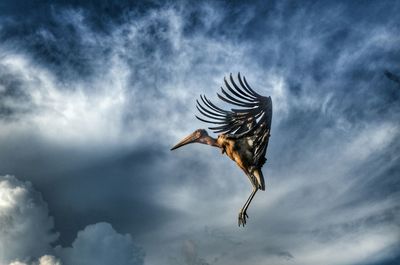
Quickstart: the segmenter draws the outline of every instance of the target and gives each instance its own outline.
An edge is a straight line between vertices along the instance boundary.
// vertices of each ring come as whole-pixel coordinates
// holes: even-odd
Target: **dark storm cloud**
[[[247,3],[159,4],[151,1],[132,6],[128,3],[56,1],[19,8],[20,2],[3,4],[1,20],[0,109],[2,128],[0,132],[0,174],[9,173],[33,182],[48,202],[62,245],[71,244],[79,230],[90,224],[105,221],[114,225],[117,231],[128,232],[147,250],[146,262],[163,265],[168,258],[183,264],[263,264],[267,261],[276,264],[358,264],[373,256],[377,261],[394,259],[399,240],[399,125],[399,88],[383,74],[386,69],[399,73],[399,4],[391,2],[331,3],[287,1]],[[274,104],[272,135],[265,172],[268,185],[267,193],[258,194],[250,210],[250,223],[243,231],[236,228],[236,212],[251,188],[241,173],[231,162],[205,146],[192,146],[169,153],[169,147],[186,134],[204,125],[193,119],[195,98],[201,93],[214,96],[225,74],[243,72],[252,86],[260,93],[272,96]]]

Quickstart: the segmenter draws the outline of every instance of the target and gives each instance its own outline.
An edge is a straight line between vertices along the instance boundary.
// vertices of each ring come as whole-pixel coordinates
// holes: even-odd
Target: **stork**
[[[238,227],[246,225],[247,210],[253,198],[258,190],[265,190],[265,183],[262,171],[261,169],[266,161],[265,157],[270,136],[272,113],[272,102],[271,97],[266,97],[259,94],[251,88],[245,78],[238,73],[238,85],[230,73],[229,82],[224,78],[225,89],[221,87],[221,94],[216,93],[220,99],[230,104],[240,107],[229,110],[223,109],[215,105],[204,95],[200,95],[200,103],[198,99],[196,107],[203,117],[195,116],[201,121],[208,123],[217,124],[209,129],[216,133],[220,133],[216,139],[208,135],[206,129],[198,129],[171,148],[171,151],[191,143],[201,143],[220,148],[223,155],[224,153],[238,165],[246,175],[252,184],[253,190],[245,203],[239,212],[238,221]]]

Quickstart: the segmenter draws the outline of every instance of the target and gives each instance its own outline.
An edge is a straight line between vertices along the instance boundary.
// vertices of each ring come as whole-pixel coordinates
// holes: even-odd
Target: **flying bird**
[[[219,107],[214,104],[204,95],[200,95],[200,101],[196,100],[198,110],[203,117],[196,116],[197,119],[204,122],[214,124],[210,129],[215,133],[220,133],[216,139],[208,135],[206,129],[198,129],[175,145],[171,150],[176,149],[191,143],[200,143],[212,146],[217,147],[238,165],[243,171],[251,182],[253,190],[245,203],[239,213],[238,222],[239,226],[244,226],[248,217],[247,210],[253,198],[258,190],[265,190],[265,183],[262,171],[261,169],[266,162],[265,158],[271,130],[272,108],[272,102],[271,97],[262,96],[252,89],[244,76],[242,77],[238,72],[238,84],[233,78],[231,73],[228,81],[225,77],[224,79],[225,89],[221,86],[221,94],[216,93],[220,99],[239,108],[234,108],[230,110],[226,110]]]

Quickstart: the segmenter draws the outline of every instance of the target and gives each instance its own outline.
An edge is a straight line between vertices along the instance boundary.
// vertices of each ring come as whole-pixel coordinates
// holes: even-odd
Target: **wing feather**
[[[249,101],[252,101],[256,98],[254,97],[253,96],[248,94],[249,93],[246,93],[238,87],[233,78],[231,74],[230,76],[230,80],[233,86],[236,90],[237,92],[243,96],[242,98]],[[227,84],[228,86],[228,82],[224,82]],[[232,91],[233,93],[233,88]]]
[[[226,110],[219,107],[214,104],[204,95],[200,96],[201,101],[196,100],[198,110],[206,119],[196,116],[200,120],[207,123],[211,123],[218,126],[208,127],[216,133],[228,134],[229,136],[237,139],[246,137],[253,140],[253,154],[255,165],[262,166],[265,162],[265,156],[271,129],[272,109],[272,102],[271,97],[266,97],[259,94],[251,88],[244,76],[242,77],[238,72],[238,85],[230,74],[229,80],[224,78],[225,89],[221,86],[221,94],[216,93],[220,99],[228,103],[243,108],[234,108],[230,110]]]

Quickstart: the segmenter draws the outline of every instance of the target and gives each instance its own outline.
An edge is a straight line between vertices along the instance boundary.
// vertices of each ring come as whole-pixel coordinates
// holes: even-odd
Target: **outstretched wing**
[[[229,110],[225,110],[215,105],[204,96],[200,95],[201,103],[197,100],[197,109],[205,118],[196,117],[201,121],[209,123],[216,124],[216,126],[208,128],[217,133],[223,133],[235,138],[249,137],[253,142],[253,152],[255,161],[257,165],[262,166],[265,161],[265,155],[270,134],[272,114],[272,103],[271,98],[262,96],[253,90],[247,82],[245,77],[242,78],[239,72],[238,77],[239,85],[235,83],[231,73],[230,78],[230,84],[224,77],[225,89],[221,87],[222,94],[217,94],[220,99],[230,104],[243,108],[236,108]]]

